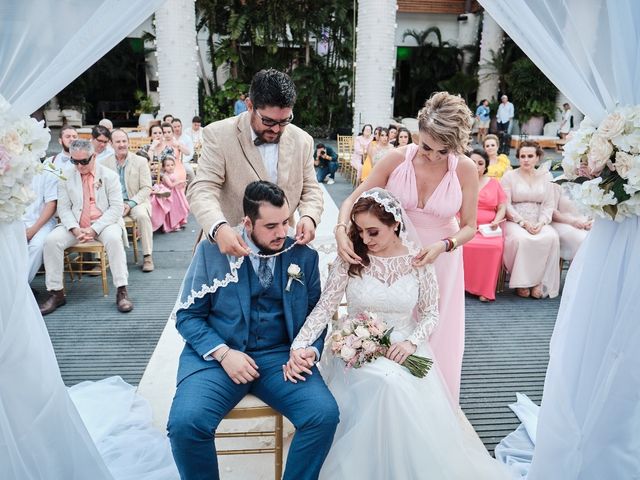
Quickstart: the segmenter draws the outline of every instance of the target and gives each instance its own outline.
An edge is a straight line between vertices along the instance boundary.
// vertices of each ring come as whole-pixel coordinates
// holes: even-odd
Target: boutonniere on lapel
[[[95,182],[94,187],[96,191],[100,189],[103,185],[102,179],[100,178]]]
[[[293,263],[288,266],[287,272],[288,278],[287,284],[285,289],[288,293],[290,291],[291,285],[294,280],[300,283],[300,284],[304,285],[303,280],[302,282],[303,274],[300,268],[297,264]]]

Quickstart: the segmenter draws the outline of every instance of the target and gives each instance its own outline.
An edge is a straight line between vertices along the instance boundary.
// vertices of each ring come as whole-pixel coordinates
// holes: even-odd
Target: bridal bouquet
[[[26,208],[33,201],[33,195],[30,189],[32,176],[42,168],[39,159],[45,155],[50,137],[49,131],[44,126],[43,122],[38,122],[29,116],[20,116],[13,112],[10,104],[0,95],[0,222],[11,222],[21,218]]]
[[[345,362],[347,368],[358,368],[380,357],[385,355],[391,344],[390,338],[393,328],[389,329],[385,323],[377,314],[365,311],[357,314],[351,318],[347,317],[334,326],[334,332],[331,336],[331,350],[334,354]],[[413,376],[422,378],[427,374],[433,363],[431,359],[414,355],[410,355],[403,364]]]
[[[625,218],[640,214],[640,106],[618,108],[604,119],[597,127],[585,118],[577,131],[573,132],[565,146],[562,164],[565,177],[558,183],[569,182],[569,190],[574,199],[598,216],[621,221]]]

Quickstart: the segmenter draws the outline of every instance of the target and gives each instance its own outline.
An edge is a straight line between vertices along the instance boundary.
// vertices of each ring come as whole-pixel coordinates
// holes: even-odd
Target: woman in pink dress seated
[[[579,213],[577,208],[568,196],[562,192],[562,188],[555,182],[553,186],[554,200],[553,221],[551,225],[560,238],[560,259],[571,261],[586,238],[593,224],[593,219]]]
[[[161,181],[163,186],[170,192],[170,196],[151,195],[152,211],[152,226],[154,231],[162,227],[163,231],[168,233],[181,230],[186,223],[189,212],[189,205],[185,193],[185,180],[180,181],[177,177],[175,170],[176,160],[171,156],[165,156],[162,161],[162,172]]]
[[[431,338],[430,343],[454,405],[458,403],[464,340],[464,281],[462,251],[456,248],[472,239],[476,231],[476,215],[478,192],[478,178],[476,166],[464,153],[468,145],[473,116],[463,99],[445,92],[435,92],[418,114],[419,128],[419,143],[390,150],[375,166],[366,180],[342,204],[336,231],[336,239],[340,256],[352,265],[361,261],[347,235],[349,213],[354,203],[361,193],[375,187],[382,187],[392,192],[400,201],[417,230],[423,248],[413,261],[418,266],[433,262],[440,290],[439,308],[441,320]]]
[[[515,170],[507,171],[502,178],[502,186],[507,196],[507,219],[505,231],[504,264],[510,275],[509,287],[516,289],[516,294],[522,297],[542,298],[548,296],[552,298],[558,296],[560,279],[559,262],[559,240],[557,232],[550,226],[554,208],[554,196],[550,173],[545,169],[535,169],[543,153],[537,142],[523,141],[516,152],[521,166]]]
[[[495,301],[495,290],[502,263],[504,240],[503,236],[499,228],[505,217],[506,209],[506,196],[500,183],[487,175],[489,159],[487,153],[480,149],[476,149],[469,155],[477,166],[480,186],[477,215],[478,231],[472,240],[465,245],[463,250],[465,291],[477,296],[481,302]]]
[[[371,124],[365,124],[360,135],[356,136],[354,143],[354,151],[351,158],[351,164],[357,171],[357,178],[360,178],[365,155],[369,145],[373,139],[373,128]]]

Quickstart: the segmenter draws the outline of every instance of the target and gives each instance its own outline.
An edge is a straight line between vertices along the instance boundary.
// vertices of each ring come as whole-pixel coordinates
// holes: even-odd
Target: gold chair
[[[137,265],[138,262],[138,240],[140,239],[140,235],[137,226],[137,222],[131,216],[125,216],[124,219],[125,226],[129,240],[133,245],[134,261]]]
[[[273,417],[274,421],[274,430],[230,432],[216,432],[216,439],[237,438],[274,437],[274,447],[237,449],[217,450],[217,455],[248,455],[274,453],[275,457],[274,471],[276,480],[280,480],[282,476],[283,464],[283,418],[281,414],[261,401],[256,397],[250,394],[243,398],[239,404],[226,415],[225,420],[244,420],[265,417]]]
[[[500,270],[496,285],[496,293],[501,293],[504,291],[504,287],[506,278],[506,273],[507,273],[505,268],[502,264]]]
[[[337,135],[337,140],[339,164],[340,165],[339,170],[353,184],[357,176],[357,171],[351,164],[352,155],[354,148],[354,140],[352,136],[344,135]]]
[[[102,284],[104,297],[108,296],[108,288],[107,275],[108,261],[104,245],[98,241],[94,240],[86,243],[80,243],[65,250],[65,261],[66,267],[64,272],[69,273],[72,281],[74,281],[74,274],[78,274],[79,280],[81,280],[83,274],[93,273],[94,267],[99,266],[101,271]],[[72,263],[71,256],[74,253],[78,254]]]

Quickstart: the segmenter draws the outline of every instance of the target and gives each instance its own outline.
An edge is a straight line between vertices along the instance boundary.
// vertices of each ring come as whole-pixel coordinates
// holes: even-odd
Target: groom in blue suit
[[[218,247],[206,240],[200,241],[183,283],[181,298],[182,308],[178,310],[176,326],[186,343],[180,358],[176,392],[169,415],[168,430],[175,462],[183,480],[213,480],[219,478],[214,436],[216,428],[229,411],[247,394],[251,393],[286,416],[297,428],[289,451],[284,478],[293,480],[316,479],[330,447],[339,420],[338,407],[314,364],[323,348],[323,336],[297,357],[301,371],[312,371],[301,383],[284,382],[283,367],[288,361],[291,343],[320,297],[320,282],[317,251],[297,244],[289,250],[294,241],[286,236],[290,214],[288,202],[282,189],[271,182],[257,181],[246,186],[243,203],[245,217],[243,237],[250,250],[237,271],[237,282],[232,282],[212,293],[197,295],[202,288],[235,273],[229,265],[237,259],[221,254]],[[276,257],[262,258],[255,254],[270,255],[283,252]]]

